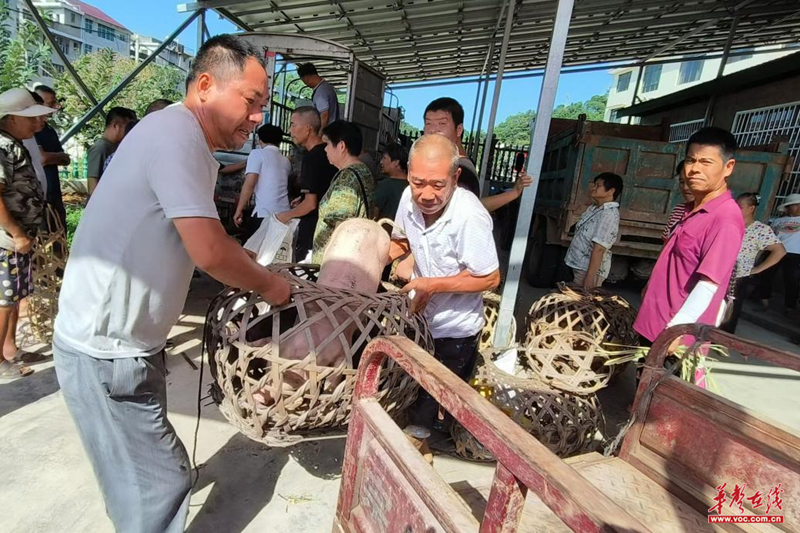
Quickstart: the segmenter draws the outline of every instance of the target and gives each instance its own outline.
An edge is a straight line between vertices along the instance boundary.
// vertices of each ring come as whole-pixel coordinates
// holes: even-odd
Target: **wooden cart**
[[[648,359],[634,406],[636,420],[625,436],[619,457],[606,457],[593,453],[562,461],[433,358],[402,337],[380,338],[370,343],[362,359],[350,423],[334,532],[410,532],[611,531],[664,531],[668,532],[735,531],[800,531],[800,437],[734,403],[667,374],[662,368],[668,346],[677,337],[687,333],[776,365],[800,371],[800,356],[763,347],[717,330],[689,325],[672,328],[658,338]],[[469,484],[486,498],[483,512],[478,514],[442,476],[424,460],[374,398],[381,366],[387,356],[399,363],[498,459],[492,480],[471,479]],[[720,514],[734,516],[764,515],[771,523],[751,524],[711,524],[708,511],[724,498]],[[744,485],[746,497],[761,490],[764,502],[744,499],[741,513],[733,500],[735,487]],[[782,508],[773,500],[769,514],[765,514],[768,491],[777,487]]]

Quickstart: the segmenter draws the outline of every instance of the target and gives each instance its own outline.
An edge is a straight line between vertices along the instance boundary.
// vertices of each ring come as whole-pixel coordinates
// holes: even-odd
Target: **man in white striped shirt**
[[[411,148],[408,165],[408,187],[401,198],[395,221],[397,228],[392,236],[391,261],[411,251],[415,259],[414,275],[402,291],[413,294],[412,312],[422,312],[427,319],[434,342],[435,357],[465,381],[469,379],[476,363],[479,335],[484,325],[482,292],[498,287],[500,280],[499,265],[492,233],[492,219],[476,195],[456,185],[460,174],[458,148],[443,135],[431,134],[419,138]],[[406,433],[418,439],[428,438],[439,407],[431,396],[422,391],[410,414],[411,424],[405,429]]]

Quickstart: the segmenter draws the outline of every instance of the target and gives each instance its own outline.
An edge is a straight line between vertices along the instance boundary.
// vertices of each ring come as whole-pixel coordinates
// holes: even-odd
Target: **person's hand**
[[[256,260],[257,260],[257,256],[256,252],[253,251],[246,248],[243,248],[245,252],[251,259]]]
[[[584,280],[583,284],[583,288],[587,290],[587,291],[591,291],[595,289],[597,285],[596,282],[596,276],[591,276],[592,279],[587,275]]]
[[[533,181],[530,176],[523,172],[519,176],[515,182],[514,189],[517,194],[517,196],[521,196],[525,188],[531,185]]]
[[[293,208],[297,207],[303,200],[302,196],[294,199],[290,202],[290,207]]]
[[[667,350],[667,355],[675,355],[675,352],[680,348],[681,344],[682,337],[678,337],[671,343]]]
[[[290,216],[288,211],[286,212],[279,213],[275,215],[277,220],[283,224],[286,225],[293,218]]]
[[[266,302],[273,306],[280,306],[288,303],[291,295],[291,287],[288,282],[284,277],[267,272],[268,280],[265,287],[259,291],[259,292]]]
[[[413,278],[401,289],[401,293],[406,294],[413,290],[415,295],[411,301],[411,313],[423,313],[432,296],[435,293],[433,279],[429,278]]]
[[[15,251],[22,254],[27,254],[31,249],[32,245],[32,241],[29,236],[25,234],[22,234],[13,238],[15,246]]]
[[[241,210],[237,209],[233,217],[233,221],[236,226],[240,227],[243,222],[243,213]]]

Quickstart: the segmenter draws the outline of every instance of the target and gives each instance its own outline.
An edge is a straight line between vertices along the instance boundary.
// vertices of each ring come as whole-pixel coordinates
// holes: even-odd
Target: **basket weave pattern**
[[[606,386],[614,373],[623,369],[625,365],[605,365],[607,358],[603,353],[617,349],[614,345],[637,345],[638,336],[633,328],[636,312],[624,299],[601,290],[587,291],[581,288],[559,284],[558,289],[545,295],[534,303],[527,317],[527,333],[525,344],[528,363],[535,373],[552,386],[564,391],[582,394],[594,392]]]
[[[42,229],[38,232],[32,248],[31,262],[33,286],[34,290],[28,301],[28,314],[31,333],[40,342],[48,344],[52,342],[54,321],[58,311],[58,298],[62,282],[61,276],[66,265],[68,254],[68,248],[65,228],[58,216],[51,206],[47,205],[45,212],[46,230]]]
[[[395,293],[366,294],[330,288],[316,284],[317,268],[306,265],[276,265],[270,268],[287,278],[292,286],[292,299],[287,305],[272,309],[256,293],[227,289],[212,302],[207,319],[205,336],[213,375],[219,390],[220,408],[228,420],[250,438],[275,446],[284,446],[324,436],[325,432],[345,426],[349,419],[359,357],[366,344],[375,337],[386,335],[404,335],[431,353],[433,343],[424,320],[410,314],[408,297]],[[399,413],[415,400],[417,384],[390,360],[382,372],[379,401],[389,413]],[[336,368],[317,364],[316,354],[332,343],[339,345],[345,357]],[[305,359],[286,359],[281,353],[289,343],[297,341],[301,335],[310,348]],[[314,340],[312,333],[318,333],[325,320],[335,327],[326,338]],[[273,402],[260,402],[253,395],[267,395]],[[287,379],[290,375],[303,377],[301,385]]]

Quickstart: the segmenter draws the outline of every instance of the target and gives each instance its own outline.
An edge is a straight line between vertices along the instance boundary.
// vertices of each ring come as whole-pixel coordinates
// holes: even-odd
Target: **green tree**
[[[107,110],[116,105],[133,109],[141,117],[149,104],[155,99],[164,98],[175,101],[183,99],[181,89],[186,75],[177,68],[151,63],[104,108]],[[74,64],[75,69],[97,100],[101,99],[122,81],[138,64],[133,58],[121,57],[109,49],[101,49],[93,53],[81,56]],[[61,126],[66,130],[88,112],[92,105],[85,97],[69,75],[65,73],[56,80],[55,87],[59,95],[63,100],[63,107],[58,117]],[[78,135],[79,142],[88,145],[101,136],[104,129],[104,120],[99,114],[94,116]]]
[[[24,21],[19,24],[17,34],[12,40],[12,29],[16,21],[11,12],[7,2],[0,2],[0,92],[16,87],[23,87],[28,85],[33,79],[39,75],[39,68],[48,73],[53,69],[50,61],[51,51],[37,25],[29,21]]]
[[[572,119],[576,119],[582,114],[586,114],[587,120],[594,121],[603,121],[607,99],[607,94],[601,95],[595,95],[585,102],[576,102],[564,105],[564,104],[557,106],[553,112],[553,118]]]
[[[420,129],[408,123],[401,119],[399,130],[400,133],[407,136],[412,137],[418,136],[421,132]]]
[[[494,134],[501,143],[509,145],[526,145],[530,142],[531,128],[531,121],[535,118],[536,113],[533,109],[528,111],[517,113],[509,116],[494,128]]]

